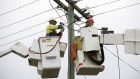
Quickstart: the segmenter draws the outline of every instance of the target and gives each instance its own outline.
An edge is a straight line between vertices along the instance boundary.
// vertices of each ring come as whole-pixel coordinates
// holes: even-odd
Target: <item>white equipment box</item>
[[[87,51],[94,51],[92,50],[99,51],[100,49],[100,44],[99,46],[100,42],[99,44],[98,30],[96,27],[89,27],[87,28],[83,28],[80,30],[81,38],[83,41],[83,49],[82,50],[86,52]]]
[[[37,67],[39,59],[40,60],[41,60],[40,55],[41,54],[35,54],[29,51],[29,65]],[[40,52],[39,47],[38,39],[37,41],[36,38],[33,42],[32,47],[31,45],[31,50],[36,52]]]
[[[57,44],[56,43],[57,41],[59,38],[58,36],[49,36],[45,37],[41,37],[39,38],[40,52],[43,53],[47,52],[50,51],[51,52],[45,54],[41,54],[41,63],[37,63],[40,64],[41,67],[39,67],[37,68],[41,70],[38,71],[41,71],[42,69],[41,75],[42,73],[42,78],[57,78],[58,76],[61,65],[60,60],[60,54],[59,41]],[[52,49],[55,45],[56,44],[56,46],[53,50]],[[51,51],[49,50],[51,50],[53,51]]]
[[[117,45],[115,44],[119,45],[123,45],[124,43],[124,34],[101,34],[100,37],[100,43],[106,45]]]
[[[82,39],[79,39],[83,42],[82,43],[83,46],[81,50],[77,50],[77,57],[74,61],[75,65],[75,70],[78,76],[79,75],[97,75],[98,73],[103,71],[104,70],[104,66],[100,65],[97,64],[90,60],[90,58],[89,58],[87,53],[93,51],[91,52],[95,52],[97,53],[96,57],[95,55],[93,56],[97,59],[95,60],[101,60],[101,58],[100,51],[101,51],[100,47],[100,43],[98,33],[98,29],[95,27],[87,27],[85,28],[81,28],[80,31],[81,36],[80,38]]]
[[[92,62],[88,57],[82,50],[78,50],[77,52],[77,56],[78,56],[76,60],[74,61],[75,63],[75,70],[77,75],[98,75],[98,73],[103,71],[104,70],[104,66],[102,65],[98,65]],[[99,56],[98,57],[99,59]]]
[[[0,52],[0,58],[12,52],[12,49],[10,48],[7,49]]]
[[[129,54],[131,54],[140,55],[140,29],[128,29],[130,30],[125,30],[125,45],[124,43],[125,47],[125,52]]]

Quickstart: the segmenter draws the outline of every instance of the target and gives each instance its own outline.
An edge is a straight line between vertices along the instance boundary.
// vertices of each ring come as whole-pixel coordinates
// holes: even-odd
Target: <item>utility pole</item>
[[[81,9],[75,4],[74,0],[65,0],[68,4],[68,8],[63,2],[62,4],[61,0],[53,0],[66,11],[68,12],[68,79],[75,79],[75,72],[74,63],[71,57],[71,45],[75,37],[74,30],[74,23],[73,25],[75,18],[78,22],[79,21],[82,19],[74,13],[74,9],[75,9],[86,19],[91,18],[89,17],[93,17],[88,14],[83,12],[85,11],[81,11],[83,10]]]
[[[68,79],[75,79],[75,75],[74,71],[75,73],[74,67],[74,63],[71,57],[71,45],[73,40],[75,36],[74,33],[74,29],[73,31],[74,27],[74,23],[73,25],[74,21],[74,9],[69,3],[68,8]]]

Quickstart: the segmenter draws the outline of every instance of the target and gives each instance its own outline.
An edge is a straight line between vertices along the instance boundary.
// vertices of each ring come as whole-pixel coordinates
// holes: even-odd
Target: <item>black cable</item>
[[[61,9],[61,11],[65,12],[64,13],[69,15],[70,17],[70,15],[71,14],[67,13]],[[75,24],[80,27],[79,25],[80,25],[82,24],[77,24],[75,21]],[[66,16],[67,21],[68,19],[66,14]]]
[[[38,32],[31,35],[26,36],[21,38],[7,43],[0,45],[0,47],[1,47],[8,44],[15,42],[19,40],[24,39],[28,37],[31,37],[32,36],[43,32],[47,30],[43,30],[43,31]],[[77,31],[78,30],[70,29],[71,30]],[[71,23],[68,27],[72,24],[74,23]],[[62,16],[64,16],[63,14]],[[57,18],[58,18],[58,17],[57,16]]]
[[[8,44],[15,42],[19,40],[27,38],[32,36],[43,32],[47,30],[43,30],[43,31],[38,32],[31,35],[26,36],[13,41],[0,45],[0,47],[1,47]],[[72,24],[74,23],[71,23],[68,27]],[[60,16],[63,17],[61,16],[66,16],[64,15]],[[58,18],[55,19],[59,18],[61,17],[56,17]],[[75,29],[70,29],[73,30]],[[75,31],[77,31],[76,29]]]
[[[60,16],[59,12],[54,8],[50,1],[50,0],[49,1],[49,2],[51,6],[56,12],[59,16]],[[61,18],[62,20],[66,22],[62,17]]]
[[[111,12],[119,10],[130,7],[135,6],[140,4],[140,3],[137,3],[133,4],[126,6],[115,9],[109,11],[103,12],[92,16],[96,16],[100,15]]]
[[[88,8],[90,9],[95,8],[102,6],[113,3],[120,1],[121,0],[116,0],[114,1],[113,1],[102,4],[92,7]]]
[[[103,45],[102,44],[100,45],[101,49],[101,55],[102,59],[100,60],[94,59],[92,55],[88,55],[89,59],[94,63],[98,64],[99,65],[103,64],[103,63],[105,59],[104,54]]]
[[[34,1],[30,3],[24,5],[14,9],[1,14],[0,15],[0,16],[10,13],[19,9],[27,6],[35,3],[39,1],[40,0],[35,0],[37,1]]]
[[[120,64],[119,57],[120,59],[118,49],[117,44],[116,46],[117,53],[118,59],[118,65],[119,75],[119,79],[120,79]]]
[[[46,21],[41,23],[28,28],[26,28],[17,32],[10,34],[6,36],[0,38],[1,39],[7,38],[8,37],[19,33],[27,30],[38,26],[46,23],[50,21]],[[60,18],[60,17],[56,17],[55,19]],[[61,18],[62,17],[66,15],[62,15]]]
[[[0,45],[0,47],[1,47],[8,44],[21,40],[32,36],[46,31],[47,30],[43,30],[43,31],[38,32],[31,35],[26,36],[13,41]]]
[[[69,27],[68,28],[68,29],[76,31],[77,31],[79,30],[71,29],[70,26],[71,25],[76,22],[78,21],[75,21],[71,23],[66,27],[65,28]],[[67,21],[68,19],[66,14],[68,14],[70,16],[70,14],[65,12],[66,11],[61,10],[65,13]],[[71,19],[72,18],[70,18],[70,19]],[[79,27],[80,27],[80,26],[79,25]]]
[[[18,21],[5,26],[1,27],[0,28],[1,29],[8,27],[13,25],[24,21],[32,18],[45,13],[50,11],[54,9],[50,9],[45,11],[44,11],[40,13],[34,15],[23,19]]]
[[[137,72],[140,73],[140,71],[135,68],[129,64],[125,62],[125,61],[120,58],[118,59],[120,60],[131,68]],[[118,56],[116,55],[108,49],[105,47],[103,47],[107,50],[113,55],[118,58]]]
[[[75,23],[75,21],[71,23],[67,26],[70,30],[78,31],[79,30],[71,29],[70,26],[71,25],[74,23]],[[59,16],[60,16],[60,15],[57,10],[53,7],[50,1],[50,0],[49,1],[49,2],[51,6],[56,12]],[[67,23],[62,17],[60,18]]]

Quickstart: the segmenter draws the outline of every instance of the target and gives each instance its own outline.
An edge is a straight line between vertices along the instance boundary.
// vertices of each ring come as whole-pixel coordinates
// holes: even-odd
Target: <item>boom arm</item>
[[[101,34],[100,37],[100,43],[106,45],[124,45],[125,49],[125,52],[129,54],[131,54],[140,55],[140,29],[127,29],[129,30],[125,30],[125,34]]]
[[[0,52],[0,57],[2,57],[12,52],[24,58],[26,58],[28,55],[28,48],[20,42],[18,42],[9,48],[5,50]]]

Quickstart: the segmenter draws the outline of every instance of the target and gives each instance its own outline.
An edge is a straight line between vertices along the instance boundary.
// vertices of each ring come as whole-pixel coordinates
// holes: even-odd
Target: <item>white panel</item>
[[[132,54],[134,54],[135,50],[135,49],[134,46],[135,48],[135,43],[133,42],[125,42],[125,53]]]
[[[125,30],[125,41],[135,41],[135,29],[128,29],[130,30]]]
[[[122,34],[105,34],[103,35],[104,34],[100,35],[100,42],[101,44],[114,45],[114,44],[117,45],[123,45],[124,43],[124,35]]]
[[[81,50],[86,51],[95,51],[93,50],[98,51],[100,50],[100,44],[99,46],[100,42],[99,44],[99,39],[100,38],[96,37],[85,38],[87,37],[83,38],[83,49]]]
[[[42,70],[43,70],[41,61],[38,61],[38,67],[37,65],[38,73],[39,74],[41,75],[42,74]]]
[[[92,37],[93,33],[94,34],[98,35],[98,28],[94,27],[88,27],[84,28],[81,28],[80,31],[81,37]]]
[[[60,42],[60,56],[63,57],[64,57],[65,52],[67,47],[67,43]]]
[[[37,54],[31,53],[29,50],[29,62],[30,60],[29,64],[32,66],[37,66],[38,62],[38,60],[41,60],[40,55],[41,54]],[[33,42],[33,43],[31,47],[31,51],[36,51],[34,52],[40,53],[38,40],[35,39]]]
[[[54,49],[50,52],[46,54],[41,54],[42,62],[42,67],[43,69],[42,74],[42,78],[56,78],[58,76],[61,65],[60,60],[60,53],[59,42]],[[41,53],[44,53],[49,51],[53,48],[56,43],[56,41],[60,38],[56,36],[47,36],[49,37],[45,37],[39,38],[40,43]]]
[[[27,47],[22,44],[21,42],[17,42],[15,45],[11,46],[11,47],[13,51],[13,53],[14,53],[22,57],[26,58],[28,56],[28,52],[29,52]]]
[[[135,53],[139,55],[140,55],[140,29],[136,29],[136,40],[135,38],[136,44]]]
[[[135,36],[135,41],[139,41],[140,43],[140,29],[136,29],[136,36],[135,34],[136,38]]]
[[[78,58],[80,63],[83,63],[84,61],[84,52],[81,50],[77,50],[77,56]]]
[[[77,75],[98,75],[98,73],[103,71],[105,69],[101,66],[103,65],[98,65],[91,61],[85,53],[84,58],[84,62],[81,62],[77,63],[76,70]],[[80,64],[81,64],[81,65],[80,66]]]
[[[7,49],[0,52],[0,57],[2,57],[12,52],[12,49],[10,48]]]
[[[135,53],[139,55],[140,55],[140,42],[136,42]]]

